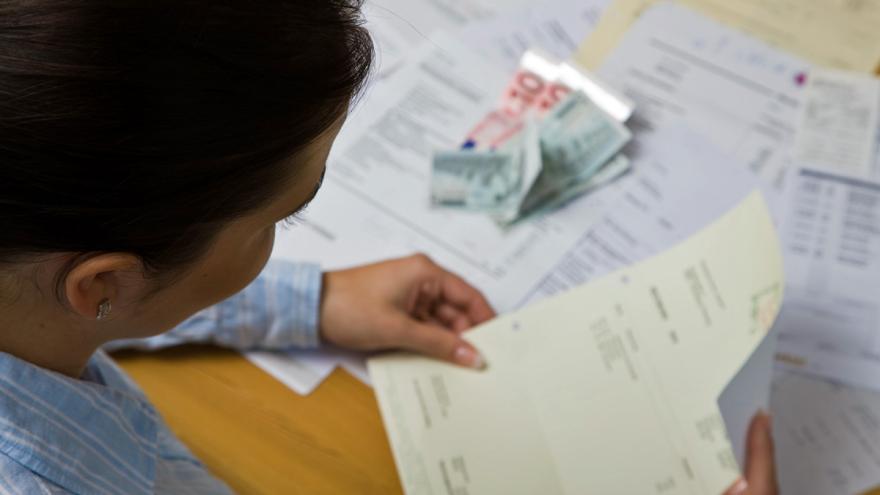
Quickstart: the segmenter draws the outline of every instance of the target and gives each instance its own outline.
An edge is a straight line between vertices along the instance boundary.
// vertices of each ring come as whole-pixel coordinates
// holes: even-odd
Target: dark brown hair
[[[260,207],[281,193],[282,178],[290,176],[291,158],[339,118],[368,77],[373,51],[371,40],[361,24],[359,0],[281,0],[260,2],[224,0],[0,0],[0,263],[13,262],[24,255],[59,252],[129,252],[139,256],[155,271],[184,266],[203,252],[223,223]]]

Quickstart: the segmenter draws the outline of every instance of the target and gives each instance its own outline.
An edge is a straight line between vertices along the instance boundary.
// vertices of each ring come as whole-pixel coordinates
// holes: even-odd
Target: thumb
[[[754,417],[750,425],[747,442],[747,460],[745,472],[745,476],[752,493],[756,495],[772,495],[777,493],[777,483],[774,458],[774,448],[771,433],[771,418],[768,414],[761,412]]]
[[[740,479],[723,494],[726,495],[774,495],[778,493],[774,459],[774,451],[771,431],[771,417],[766,413],[760,412],[752,419],[747,436],[745,477]]]
[[[462,366],[481,370],[485,367],[485,363],[480,353],[472,345],[461,338],[461,336],[438,325],[422,322],[408,317],[402,316],[398,323],[402,329],[399,339],[398,345],[402,348]]]

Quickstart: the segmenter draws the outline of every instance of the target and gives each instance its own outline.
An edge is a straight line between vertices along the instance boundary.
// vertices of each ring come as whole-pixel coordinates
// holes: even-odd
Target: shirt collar
[[[36,366],[5,353],[0,353],[0,451],[40,476],[74,493],[118,493],[131,494],[152,493],[156,471],[158,416],[154,409],[141,397],[94,382],[74,379]],[[96,370],[84,376],[101,377],[98,364],[94,358],[88,365]]]

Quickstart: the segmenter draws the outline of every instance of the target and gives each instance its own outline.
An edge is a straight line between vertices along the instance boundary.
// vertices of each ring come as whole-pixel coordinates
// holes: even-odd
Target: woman
[[[211,342],[240,349],[310,347],[326,342],[357,350],[404,348],[477,369],[483,365],[479,354],[459,334],[494,315],[482,294],[421,255],[323,275],[314,265],[273,263],[264,269],[274,241],[275,223],[303,209],[319,189],[331,145],[369,71],[373,51],[355,0],[294,0],[266,2],[175,0],[0,0],[0,493],[228,493],[169,431],[141,392],[100,349],[112,342],[151,348],[186,342]],[[750,488],[737,487],[737,493],[772,493],[772,454],[765,417],[755,421],[751,437]]]

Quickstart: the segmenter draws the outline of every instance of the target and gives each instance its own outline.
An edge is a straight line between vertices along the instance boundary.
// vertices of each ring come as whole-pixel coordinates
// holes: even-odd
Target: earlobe
[[[93,256],[77,262],[68,272],[63,283],[64,293],[68,306],[81,317],[92,320],[102,320],[110,316],[112,305],[119,305],[122,299],[131,298],[140,287],[131,285],[129,279],[136,278],[143,280],[142,265],[137,257],[129,254],[112,253]]]
[[[112,309],[112,304],[110,298],[106,298],[100,302],[98,306],[96,318],[97,321],[103,320],[110,316]]]

